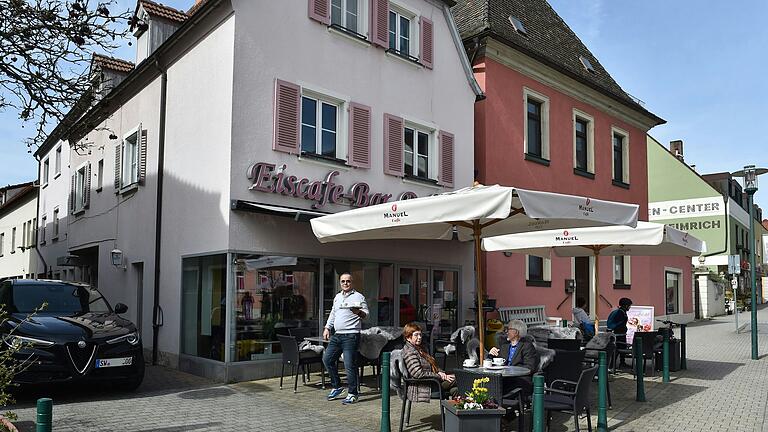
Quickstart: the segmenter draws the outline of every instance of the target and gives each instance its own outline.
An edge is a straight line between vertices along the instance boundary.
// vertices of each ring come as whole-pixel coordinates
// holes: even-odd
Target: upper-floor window
[[[629,138],[627,133],[616,128],[612,128],[612,178],[614,184],[625,186],[629,184],[629,155],[628,142]]]
[[[139,145],[137,132],[134,132],[123,140],[122,182],[123,188],[138,182]]]
[[[404,172],[406,176],[410,175],[418,177],[431,179],[435,176],[430,173],[432,153],[430,141],[431,133],[412,126],[406,126],[404,129]]]
[[[70,195],[70,209],[72,214],[78,213],[89,207],[90,201],[90,187],[91,183],[90,179],[91,173],[91,167],[90,162],[86,162],[79,167],[72,176],[71,182],[72,180]]]
[[[526,159],[549,165],[549,102],[547,97],[528,89],[524,89],[525,113],[525,118],[524,143]]]
[[[0,257],[2,257],[4,253],[4,239],[5,233],[0,233]]]
[[[360,0],[331,0],[331,24],[335,25],[359,34],[363,32],[364,15],[360,4]]]
[[[52,230],[52,240],[54,240],[58,239],[59,233],[59,208],[57,207],[53,209]]]
[[[98,161],[97,170],[97,186],[96,191],[99,192],[101,191],[103,187],[104,173],[104,160],[102,159]]]
[[[39,240],[40,244],[45,244],[46,242],[46,230],[47,216],[45,215],[44,214],[41,220],[41,225],[39,231]]]
[[[48,184],[49,178],[50,162],[48,158],[47,158],[43,161],[42,176],[42,185],[44,186]]]
[[[13,253],[15,253],[16,245],[16,234],[17,228],[15,227],[12,228],[11,237],[11,248],[10,252]]]
[[[60,145],[56,148],[55,155],[55,175],[57,176],[61,173],[62,153],[62,146]]]
[[[415,50],[412,48],[415,41],[414,34],[414,28],[415,15],[403,9],[390,5],[388,26],[389,30],[389,49],[393,50],[402,55],[410,57]]]
[[[339,158],[338,150],[339,132],[339,103],[316,96],[304,94],[302,98],[301,117],[301,150],[303,154],[311,154],[334,158]]]
[[[594,121],[592,117],[578,110],[574,110],[573,118],[574,130],[574,169],[575,173],[594,179]]]

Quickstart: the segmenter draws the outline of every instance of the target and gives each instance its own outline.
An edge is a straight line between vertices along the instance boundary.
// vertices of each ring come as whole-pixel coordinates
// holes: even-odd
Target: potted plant
[[[463,396],[459,396],[454,399],[441,401],[443,408],[443,432],[471,432],[490,430],[501,430],[501,419],[505,413],[504,409],[500,408],[496,402],[489,397],[486,385],[490,378],[484,377],[474,380],[472,389]]]

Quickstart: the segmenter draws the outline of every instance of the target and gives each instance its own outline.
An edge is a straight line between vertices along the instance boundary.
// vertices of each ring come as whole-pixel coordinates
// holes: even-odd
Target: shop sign
[[[272,193],[314,201],[311,208],[318,209],[327,203],[336,204],[346,203],[354,207],[363,207],[387,202],[393,198],[392,194],[372,191],[369,185],[364,182],[356,182],[348,187],[335,183],[336,177],[341,173],[336,170],[331,171],[321,180],[286,174],[287,165],[283,164],[277,170],[275,164],[261,162],[250,165],[247,171],[247,177],[252,183],[249,189],[266,193]],[[412,199],[418,196],[413,192],[407,191],[399,194],[395,200]]]
[[[649,203],[649,221],[660,220],[683,218],[690,218],[710,216],[719,216],[724,215],[724,204],[721,197],[707,197],[673,201],[653,202]]]

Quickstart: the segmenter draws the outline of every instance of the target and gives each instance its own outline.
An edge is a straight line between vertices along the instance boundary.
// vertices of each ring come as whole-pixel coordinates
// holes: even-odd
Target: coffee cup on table
[[[503,366],[505,362],[506,361],[502,358],[498,357],[494,358],[492,360],[493,365],[498,366]]]
[[[476,366],[476,362],[474,360],[470,359],[465,359],[463,363],[463,366],[468,367],[472,367]]]
[[[492,366],[493,364],[492,360],[488,359],[485,359],[483,363],[483,367],[487,368]]]

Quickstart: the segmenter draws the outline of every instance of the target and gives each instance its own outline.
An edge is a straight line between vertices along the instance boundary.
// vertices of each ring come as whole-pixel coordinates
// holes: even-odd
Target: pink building
[[[501,184],[639,204],[641,218],[647,220],[648,202],[646,135],[649,129],[665,122],[621,89],[599,62],[544,0],[487,0],[483,1],[461,1],[453,10],[462,37],[473,64],[475,76],[486,94],[486,99],[477,103],[475,110],[475,157],[476,179],[483,184]],[[655,306],[655,314],[686,321],[692,319],[691,264],[687,257],[600,257],[599,296],[595,290],[594,258],[554,258],[550,260],[526,255],[496,252],[487,254],[484,272],[489,297],[497,299],[497,306],[545,305],[548,316],[572,319],[571,310],[579,296],[588,301],[588,311],[592,316],[597,306],[599,318],[604,319],[622,296],[631,298],[635,305]],[[568,280],[575,280],[575,293],[567,292]],[[667,284],[673,287],[674,296],[665,294]]]

